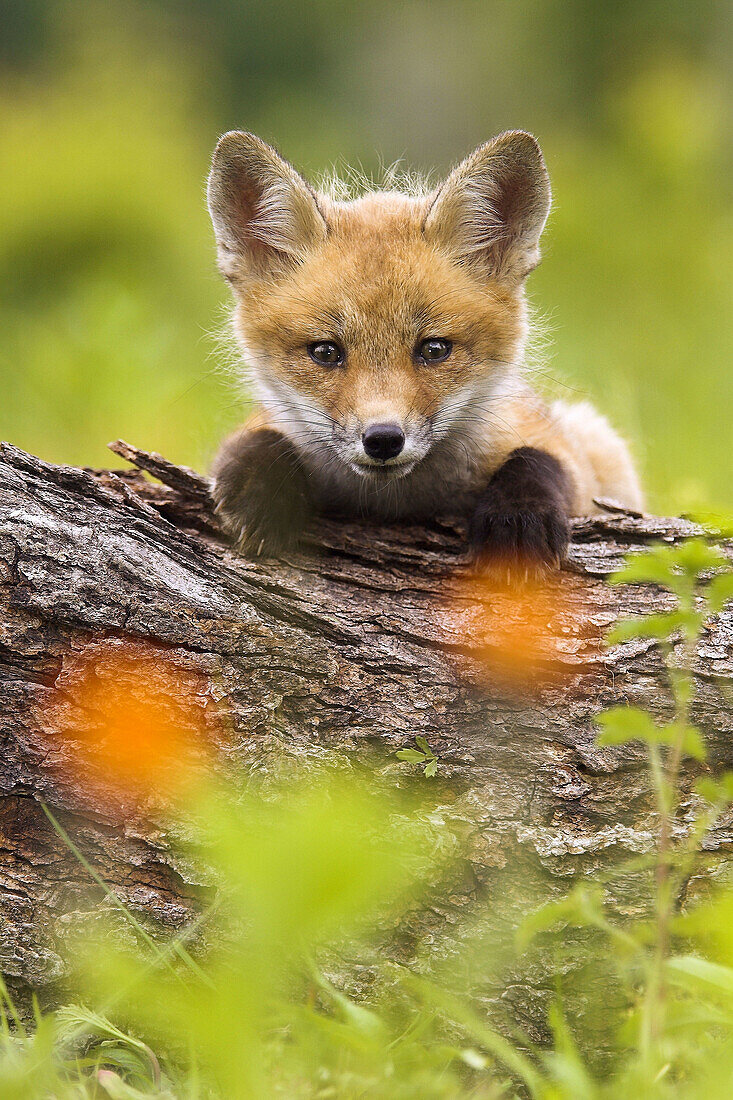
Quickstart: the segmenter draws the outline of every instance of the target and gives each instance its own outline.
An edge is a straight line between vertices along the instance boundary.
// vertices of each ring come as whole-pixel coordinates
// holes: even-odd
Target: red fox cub
[[[509,131],[478,148],[433,191],[374,190],[347,202],[316,191],[266,143],[246,132],[229,132],[218,141],[208,185],[208,201],[218,247],[219,268],[232,286],[236,304],[234,324],[246,372],[261,410],[224,443],[214,463],[214,494],[219,515],[235,544],[246,554],[277,556],[294,544],[314,511],[407,520],[446,514],[467,517],[470,544],[480,562],[540,568],[560,563],[569,541],[569,516],[594,511],[594,497],[611,497],[630,508],[641,507],[641,491],[626,445],[590,405],[544,404],[522,379],[522,360],[529,332],[523,282],[539,261],[539,240],[550,208],[550,184],[540,148],[531,134]]]

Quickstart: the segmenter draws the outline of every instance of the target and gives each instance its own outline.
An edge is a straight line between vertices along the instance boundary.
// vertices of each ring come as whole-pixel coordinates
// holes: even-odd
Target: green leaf
[[[414,763],[421,763],[425,761],[426,757],[424,753],[414,749],[402,749],[395,754],[399,759]]]
[[[97,1082],[103,1088],[106,1095],[113,1100],[151,1100],[154,1096],[162,1100],[169,1098],[173,1100],[172,1094],[168,1092],[164,1093],[152,1093],[148,1091],[144,1093],[125,1083],[123,1079],[111,1070],[103,1069],[98,1071]]]
[[[710,536],[720,538],[733,538],[733,514],[716,511],[696,511],[689,516],[693,521],[704,527]]]
[[[650,744],[656,743],[658,739],[658,731],[649,713],[637,707],[625,706],[617,706],[600,713],[595,719],[596,723],[601,727],[603,732],[597,737],[597,743],[602,746],[618,745],[633,741],[640,741]]]
[[[551,1069],[553,1078],[562,1088],[562,1095],[578,1100],[596,1100],[600,1095],[599,1090],[588,1071],[559,1005],[555,1004],[550,1007],[548,1016],[554,1039],[554,1050],[545,1055],[545,1060]]]
[[[550,930],[559,924],[566,924],[571,916],[567,898],[558,901],[547,903],[523,919],[516,933],[517,946],[520,951],[525,950],[529,944],[539,933]]]
[[[689,725],[684,725],[674,722],[659,730],[660,742],[672,746],[680,742],[683,755],[699,761],[704,761],[707,753],[704,741],[700,732],[696,727]]]
[[[425,766],[424,773],[426,777],[432,777],[436,774],[438,763],[437,758],[431,758]]]
[[[636,638],[646,638],[667,639],[679,631],[698,633],[703,621],[703,616],[698,614],[676,609],[672,611],[641,617],[621,620],[607,634],[606,641],[610,645]]]
[[[682,956],[670,959],[667,966],[670,982],[692,990],[699,993],[714,993],[723,994],[728,997],[733,996],[733,969],[719,964],[713,963],[696,956]]]
[[[733,598],[733,572],[726,572],[726,573],[715,576],[710,582],[705,592],[707,603],[709,608],[712,613],[717,613],[721,611],[726,603]]]
[[[709,545],[703,538],[693,538],[675,546],[659,544],[642,553],[629,555],[624,566],[610,578],[611,583],[654,583],[664,586],[676,594],[684,610],[691,614],[696,585],[704,574],[714,570],[729,569],[729,564],[724,554],[716,547]],[[644,619],[630,620],[637,625],[625,627],[626,633],[619,633],[612,637],[612,642],[627,640],[631,637],[667,637],[671,631],[665,628],[664,617],[649,616]],[[698,632],[701,625],[689,620],[679,623],[675,629],[684,629],[689,638]],[[650,626],[645,630],[641,624],[656,622],[656,626]],[[730,592],[724,584],[722,589],[728,593],[724,598],[730,598]]]
[[[332,987],[331,995],[341,1011],[346,1022],[358,1032],[370,1038],[384,1041],[387,1031],[385,1024],[377,1014],[364,1006],[358,1004]]]
[[[698,578],[701,573],[711,570],[727,568],[729,563],[720,549],[710,545],[703,538],[695,538],[684,541],[679,547],[675,548],[675,557],[676,563],[690,578]]]
[[[411,763],[423,763],[426,759],[425,754],[416,749],[407,749],[399,751],[395,754],[398,758]]]
[[[720,800],[720,786],[713,778],[703,777],[695,782],[693,789],[699,796],[712,805],[716,805]]]
[[[387,1031],[385,1023],[378,1014],[365,1006],[358,1004],[342,992],[311,963],[310,969],[313,979],[322,992],[330,998],[338,1009],[345,1022],[358,1033],[372,1040],[385,1040]]]
[[[602,728],[603,732],[597,737],[597,745],[602,746],[620,745],[633,741],[639,741],[649,745],[665,745],[671,747],[679,744],[682,754],[698,760],[704,760],[706,755],[705,743],[698,729],[690,725],[681,726],[677,721],[661,726],[656,725],[651,716],[645,711],[635,707],[619,706],[600,713],[595,720]]]
[[[549,930],[559,924],[569,923],[577,927],[594,926],[604,923],[603,906],[603,895],[600,889],[581,886],[571,891],[565,898],[547,903],[528,915],[521,923],[516,934],[516,941],[519,950],[524,950],[538,933]]]
[[[733,802],[733,771],[727,771],[717,778],[704,777],[697,780],[694,786],[696,792],[713,806],[720,805],[724,806]]]
[[[655,583],[668,587],[674,579],[673,563],[669,553],[669,548],[660,546],[647,551],[628,555],[622,568],[609,577],[610,584],[645,583]]]
[[[645,620],[642,618],[629,618],[617,622],[606,634],[605,641],[607,645],[613,645],[639,637],[645,636],[644,629]]]
[[[431,757],[434,755],[427,742],[425,736],[416,736],[415,741],[418,746],[423,752],[427,756]]]

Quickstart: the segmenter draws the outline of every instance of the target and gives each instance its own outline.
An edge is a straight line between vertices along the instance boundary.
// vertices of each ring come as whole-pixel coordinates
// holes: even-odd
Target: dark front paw
[[[471,518],[469,537],[474,554],[482,566],[520,577],[544,572],[548,569],[558,567],[567,549],[570,533],[569,515],[573,499],[573,491],[569,475],[558,459],[544,451],[530,447],[521,447],[514,451],[492,476]]]
[[[297,546],[311,513],[304,471],[291,444],[277,432],[262,429],[254,432],[243,431],[226,441],[215,463],[213,491],[217,515],[229,539],[241,553],[249,557],[277,558]]]
[[[255,489],[241,492],[232,498],[223,495],[217,504],[217,515],[225,532],[236,549],[246,557],[278,558],[297,546],[307,519],[306,509],[299,507],[299,501],[291,499],[287,501],[267,499]],[[216,484],[214,490],[215,500],[218,496]]]
[[[473,556],[481,567],[503,571],[519,576],[541,573],[549,569],[559,567],[567,549],[570,535],[570,527],[567,515],[563,510],[551,507],[540,510],[496,508],[489,502],[477,505],[470,524],[469,540]]]

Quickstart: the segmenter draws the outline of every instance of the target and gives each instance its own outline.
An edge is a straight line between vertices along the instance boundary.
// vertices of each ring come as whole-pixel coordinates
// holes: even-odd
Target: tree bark
[[[412,939],[449,932],[478,903],[499,943],[518,917],[548,897],[562,895],[577,877],[611,872],[632,854],[648,852],[654,843],[654,816],[643,751],[596,748],[594,717],[603,708],[626,700],[663,716],[671,706],[663,666],[653,641],[633,641],[606,650],[601,639],[618,616],[671,607],[670,596],[653,586],[611,587],[606,581],[628,552],[659,538],[672,543],[697,532],[692,523],[610,510],[600,518],[576,520],[567,566],[529,610],[530,628],[542,647],[528,656],[519,642],[523,689],[508,690],[506,648],[516,649],[512,623],[528,614],[514,591],[485,585],[465,561],[460,523],[389,527],[333,520],[319,522],[303,550],[281,563],[243,560],[223,544],[204,477],[120,442],[111,448],[138,468],[113,472],[53,466],[5,444],[0,450],[0,744],[0,967],[19,996],[32,989],[52,999],[64,983],[64,941],[107,905],[102,891],[52,828],[42,808],[47,804],[109,887],[136,913],[167,930],[186,926],[211,888],[171,845],[155,800],[126,802],[111,777],[99,776],[80,750],[100,702],[132,658],[149,671],[164,705],[172,681],[185,693],[222,766],[247,774],[274,774],[290,759],[306,772],[326,759],[397,785],[421,785],[436,813],[460,840],[463,857],[448,887],[438,887],[429,910],[408,916]],[[733,676],[733,613],[729,608],[708,626],[697,652],[695,717],[707,737],[712,770],[733,766],[731,695]],[[553,960],[541,959],[530,972],[508,962],[499,976],[486,976],[478,993],[487,1006],[503,1001],[531,1033],[540,1036],[542,1008],[554,989]],[[422,734],[440,760],[434,780],[393,754],[413,745]],[[609,876],[613,904],[630,915],[644,908],[633,876]],[[724,865],[732,837],[724,822],[706,841],[708,873]],[[79,692],[92,675],[98,691]]]

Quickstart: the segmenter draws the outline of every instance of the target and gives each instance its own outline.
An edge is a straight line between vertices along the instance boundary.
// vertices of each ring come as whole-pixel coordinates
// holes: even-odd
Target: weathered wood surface
[[[616,514],[576,522],[568,564],[554,591],[558,601],[553,626],[561,675],[532,695],[510,697],[492,682],[493,647],[515,609],[508,594],[493,594],[471,576],[462,553],[461,531],[451,523],[394,528],[323,521],[304,552],[282,563],[242,561],[220,541],[204,478],[121,443],[112,449],[162,481],[153,483],[138,470],[94,471],[49,465],[6,444],[0,450],[0,965],[15,989],[52,993],[64,974],[63,942],[102,898],[86,872],[53,832],[41,808],[44,801],[61,818],[95,868],[131,909],[176,930],[194,914],[207,887],[174,853],[154,805],[130,807],[89,780],[83,761],[74,759],[75,735],[95,720],[92,703],[73,690],[83,664],[101,684],[119,675],[121,654],[134,654],[177,673],[223,762],[244,774],[277,772],[284,760],[296,759],[303,769],[326,758],[349,770],[372,769],[395,784],[428,783],[434,811],[459,838],[465,855],[449,887],[437,889],[429,917],[415,913],[413,935],[436,938],[478,899],[500,941],[516,916],[545,896],[563,892],[574,877],[612,868],[653,844],[653,813],[642,754],[631,749],[599,751],[592,719],[602,707],[625,700],[664,714],[669,699],[658,651],[652,642],[632,642],[604,652],[600,639],[618,615],[663,608],[669,598],[653,586],[611,587],[605,581],[627,552],[657,538],[675,541],[696,531],[687,521]],[[697,718],[709,738],[712,767],[732,766],[733,612],[729,608],[710,626],[697,652]],[[516,1018],[533,1030],[540,1004],[554,989],[549,967],[484,985],[482,999],[508,1001]],[[440,759],[439,775],[431,782],[394,757],[395,750],[412,745],[415,734],[424,734]],[[723,824],[708,841],[711,868],[724,864],[732,836]],[[623,875],[613,887],[618,906],[633,915],[641,904]],[[58,742],[58,714],[67,736]]]

